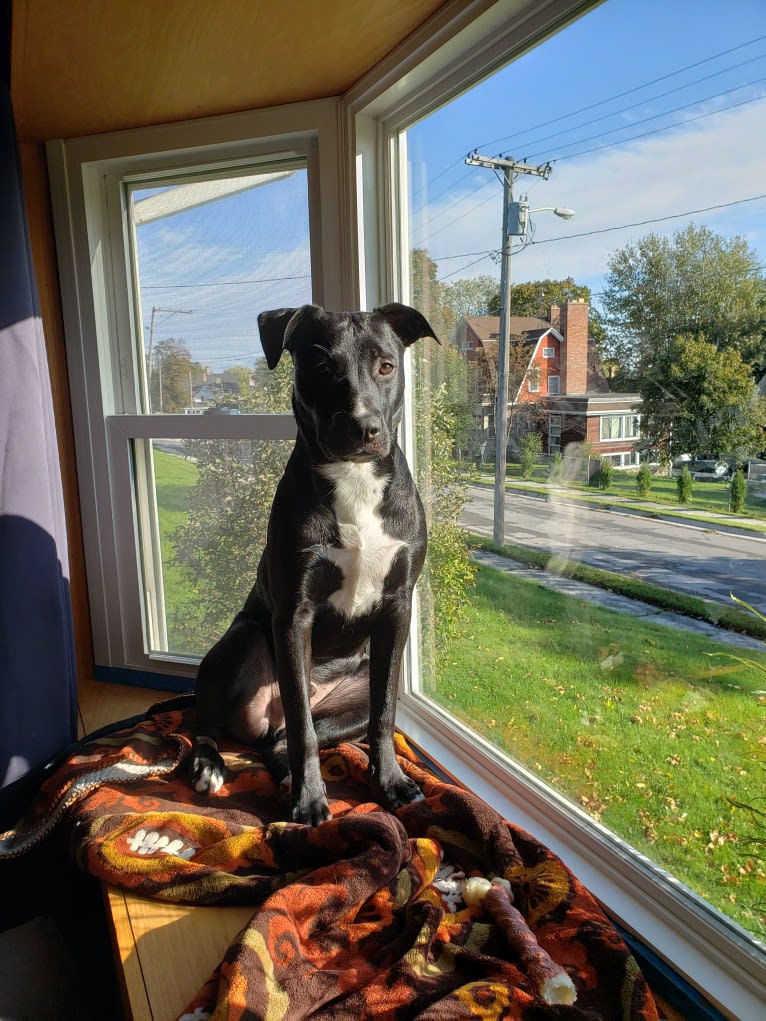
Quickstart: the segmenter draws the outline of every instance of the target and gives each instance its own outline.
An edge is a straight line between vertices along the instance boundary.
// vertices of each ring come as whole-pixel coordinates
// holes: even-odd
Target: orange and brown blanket
[[[190,750],[191,710],[159,709],[146,720],[78,748],[44,785],[28,818],[0,838],[0,859],[20,854],[57,825],[65,830],[73,855],[82,868],[110,883],[153,897],[189,904],[253,904],[253,918],[182,1016],[186,1018],[357,1021],[365,1018],[434,1020],[479,1019],[654,1021],[657,1008],[632,956],[593,898],[552,852],[459,786],[443,781],[421,765],[403,740],[397,739],[401,765],[422,787],[426,799],[391,814],[370,800],[364,747],[348,744],[323,753],[322,766],[334,818],[316,828],[290,823],[278,787],[253,752],[231,744],[224,751],[230,777],[214,797],[196,795],[185,778],[185,760]],[[569,973],[578,991],[575,1005],[548,1005],[538,996],[535,986],[490,916],[479,907],[464,906],[459,875],[503,876],[510,881],[515,902],[541,945]]]

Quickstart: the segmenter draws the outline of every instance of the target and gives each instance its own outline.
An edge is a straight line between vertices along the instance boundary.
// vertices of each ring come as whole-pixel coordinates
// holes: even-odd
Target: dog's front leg
[[[370,635],[370,714],[368,736],[370,751],[370,779],[378,791],[381,802],[390,810],[423,798],[422,793],[416,783],[405,774],[396,760],[394,748],[395,715],[401,662],[409,630],[411,599],[400,595],[384,608]]]
[[[294,821],[315,826],[329,818],[330,813],[320,767],[317,739],[312,719],[309,693],[311,664],[311,637],[313,613],[310,607],[301,605],[290,618],[274,618],[273,629],[278,681],[284,713],[288,763],[290,768],[292,817]]]

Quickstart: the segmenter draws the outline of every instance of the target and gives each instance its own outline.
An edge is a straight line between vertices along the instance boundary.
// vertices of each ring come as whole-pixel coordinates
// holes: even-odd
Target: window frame
[[[81,512],[82,516],[96,677],[187,690],[196,671],[196,659],[152,652],[145,646],[143,605],[148,598],[140,582],[136,551],[141,544],[157,549],[156,523],[140,521],[136,505],[133,451],[150,438],[291,438],[294,434],[293,415],[169,416],[141,414],[141,384],[134,366],[135,315],[127,206],[127,182],[154,181],[166,175],[218,173],[220,169],[251,169],[298,157],[307,165],[313,301],[339,309],[353,296],[342,268],[352,262],[340,153],[338,98],[49,143],[47,149],[67,351]]]
[[[509,819],[535,833],[566,862],[600,900],[610,915],[722,1010],[734,1017],[756,1017],[766,999],[766,956],[752,938],[636,850],[543,783],[528,770],[504,757],[498,750],[423,695],[418,686],[416,641],[410,643],[398,705],[397,723],[419,747]],[[365,262],[366,248],[361,248],[364,276],[376,300],[409,300],[409,288],[403,268],[406,263],[407,204],[404,189],[406,165],[405,128],[489,75],[514,56],[593,7],[591,0],[552,0],[544,5],[518,0],[501,0],[491,4],[450,4],[451,27],[446,8],[344,96],[346,127],[356,145],[357,169],[363,162],[366,180],[356,193],[376,196],[375,201],[356,208],[368,246],[374,249],[374,263]],[[404,430],[405,451],[412,460],[411,395]]]

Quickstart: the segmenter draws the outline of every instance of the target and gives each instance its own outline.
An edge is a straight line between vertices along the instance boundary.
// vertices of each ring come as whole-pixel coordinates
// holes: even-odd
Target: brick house
[[[509,352],[509,447],[513,449],[522,435],[534,428],[543,435],[543,451],[549,455],[564,450],[568,444],[588,440],[599,457],[609,457],[617,468],[638,465],[638,455],[634,448],[638,438],[640,395],[631,393],[613,393],[600,361],[596,344],[588,332],[589,306],[580,300],[549,307],[548,318],[512,316],[510,324],[511,345]],[[462,318],[456,326],[455,344],[468,363],[468,394],[474,408],[477,446],[494,439],[494,407],[496,391],[500,320],[496,315]]]

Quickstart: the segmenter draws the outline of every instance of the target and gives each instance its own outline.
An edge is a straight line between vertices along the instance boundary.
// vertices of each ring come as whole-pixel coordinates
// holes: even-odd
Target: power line
[[[598,146],[554,158],[549,162],[556,163],[573,159],[619,145],[624,145],[636,140],[679,127],[719,114],[727,112],[766,98],[766,92],[756,97],[715,110],[696,115],[671,125],[667,125]],[[735,88],[655,116],[635,123],[647,123],[651,120],[682,110],[739,89],[766,81],[766,77]],[[479,203],[471,209],[428,234],[418,244],[423,244],[430,239],[493,199],[495,193]],[[456,199],[431,218],[436,219],[448,212],[461,199]],[[625,126],[592,136],[592,139],[603,137],[616,131],[628,130]],[[591,140],[587,138],[570,143],[566,147]],[[540,158],[544,153],[537,153],[527,158],[531,159]],[[471,194],[476,193],[482,189],[476,188]]]
[[[178,283],[162,285],[141,285],[141,290],[171,290],[177,288],[192,288],[247,285],[250,284],[273,283],[310,279],[310,274],[305,274],[301,275],[270,278],[260,278],[241,280],[230,280],[190,283]]]
[[[587,232],[544,239],[540,241],[531,241],[530,244],[539,245],[564,240],[586,237],[614,231],[652,224],[718,210],[745,203],[766,199],[766,192],[755,196],[683,212],[621,225],[597,229]]]
[[[596,229],[591,231],[565,235],[544,239],[540,241],[530,241],[526,246],[547,244],[551,242],[582,238],[666,221],[713,211],[759,200],[766,199],[766,193],[758,195],[687,211],[625,224]],[[483,251],[447,256],[428,256],[435,262],[459,258],[469,258],[473,256],[481,257],[440,278],[440,282],[458,274],[492,256],[495,249]]]
[[[519,136],[587,112],[683,73],[762,41],[766,39],[766,35],[762,35],[707,57],[616,94],[542,122],[529,126],[511,134],[481,143],[476,148],[485,149],[500,142],[506,142]],[[465,157],[461,156],[431,178],[411,194],[413,199],[431,184],[438,180],[455,167],[463,163]],[[463,174],[461,178],[469,175]],[[450,191],[449,187],[444,191]],[[752,62],[749,60],[742,63]]]
[[[623,145],[636,140],[679,127],[713,116],[742,107],[766,98],[766,93],[759,96],[712,111],[687,118],[684,120],[671,125],[667,125],[623,139],[618,140],[570,154],[554,158],[550,162],[555,163],[577,158],[581,156],[596,152],[619,145]]]
[[[623,125],[583,138],[561,145],[564,149],[638,126],[663,117],[695,107],[702,103],[708,102],[744,88],[760,84],[766,81],[766,76],[723,91],[636,121],[629,125]],[[764,98],[764,93],[736,104],[716,110],[703,113],[691,118],[657,129],[659,131],[681,126],[692,121],[720,113]],[[540,158],[544,153],[537,153],[527,158],[532,159]],[[620,140],[613,144],[621,144],[626,141],[631,141],[633,138]],[[558,160],[572,158],[572,155],[555,158]],[[637,139],[644,136],[638,134]]]
[[[766,52],[736,65],[730,66],[721,70],[675,87],[669,90],[647,98],[638,103],[634,103],[573,126],[564,129],[566,134],[644,106],[649,103],[661,99],[688,88],[741,67],[748,63],[752,63],[764,59]],[[630,124],[614,130],[622,130],[639,125],[648,121],[710,100],[748,86],[762,82],[763,78],[751,82],[747,82],[709,97],[698,99],[686,105],[635,121]],[[530,140],[526,143],[517,143],[516,148],[522,148],[560,137],[562,132],[555,132],[551,134]],[[573,145],[589,139],[580,139],[563,145]]]
[[[525,129],[519,132],[483,143],[477,148],[484,148],[517,137],[518,134],[538,129],[598,107],[665,80],[719,58],[766,39],[766,34],[705,58],[679,69],[667,73],[644,84],[632,87],[620,93],[595,102],[586,106]]]

